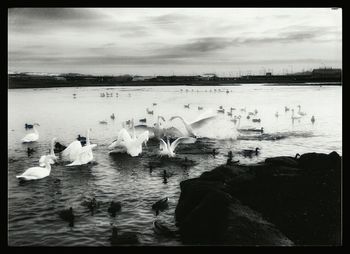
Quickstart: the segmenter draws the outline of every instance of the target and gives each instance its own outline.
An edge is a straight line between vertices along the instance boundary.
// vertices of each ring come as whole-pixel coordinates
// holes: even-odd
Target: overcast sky
[[[342,61],[342,9],[318,8],[309,9],[301,8],[296,9],[236,8],[144,8],[96,8],[92,9],[80,8],[17,8],[8,10],[8,71],[49,72],[53,73],[72,72],[91,74],[113,74],[168,75],[187,75],[208,73],[216,73],[220,75],[233,75],[251,73],[261,74],[265,71],[272,70],[276,74],[287,70],[292,71],[324,66],[341,67]]]

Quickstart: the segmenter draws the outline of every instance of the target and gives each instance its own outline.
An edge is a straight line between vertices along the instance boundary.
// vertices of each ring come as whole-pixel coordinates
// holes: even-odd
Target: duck
[[[275,117],[278,118],[279,116],[278,110],[275,114]]]
[[[217,112],[220,113],[225,113],[225,109],[218,109]]]
[[[161,137],[160,142],[160,155],[162,156],[175,157],[175,150],[178,145],[186,140],[191,139],[193,140],[190,140],[194,143],[196,139],[195,138],[187,137],[180,137],[178,138],[170,144],[169,138],[167,138],[167,142],[165,142]]]
[[[91,129],[88,129],[87,132],[87,141],[85,146],[84,147],[80,146],[80,150],[76,153],[76,157],[75,157],[73,162],[69,164],[65,165],[68,166],[73,166],[84,165],[92,161],[93,159],[93,154],[92,149],[98,145],[96,144],[91,144],[90,141],[90,133]]]
[[[112,201],[110,204],[110,205],[107,211],[108,211],[109,214],[113,217],[115,217],[117,212],[119,212],[121,209],[121,204],[120,202],[116,202]]]
[[[287,112],[291,109],[290,108],[289,109],[286,105],[285,108],[285,112]]]
[[[158,104],[156,103],[151,104],[154,106],[155,106]]]
[[[30,124],[25,123],[25,129],[28,130],[26,129],[31,129],[34,127],[32,126],[34,125]]]
[[[168,209],[168,197],[166,197],[158,201],[152,205],[152,210],[158,211],[162,211],[166,209],[167,207]]]
[[[154,111],[153,110],[149,110],[147,107],[146,110],[147,114],[149,114],[153,115]]]
[[[188,105],[184,105],[184,108],[189,108],[190,104],[186,104]]]
[[[167,226],[163,225],[164,224],[159,221],[161,220],[155,220],[153,223],[153,230],[154,230],[156,234],[163,235],[168,237],[172,237],[174,234],[174,232],[170,230]]]
[[[37,180],[42,179],[50,175],[51,169],[51,164],[54,164],[53,157],[52,159],[50,155],[45,155],[47,156],[42,156],[39,161],[41,161],[40,163],[40,167],[34,167],[28,168],[25,172],[20,175],[17,175],[16,178],[20,180],[24,180],[26,181],[33,180]]]
[[[28,147],[27,150],[27,154],[29,158],[30,156],[34,151],[34,149]]]
[[[84,146],[86,145],[86,137],[82,136],[79,134],[77,138],[78,141],[80,141],[81,145]]]
[[[59,213],[59,217],[63,220],[69,222],[69,225],[71,228],[74,224],[75,216],[73,212],[73,208],[71,206],[69,209],[60,211]]]
[[[32,133],[27,134],[26,136],[21,139],[22,143],[28,143],[37,141],[39,138],[39,133],[37,129],[36,130],[36,126],[41,126],[37,123],[35,123],[34,122],[33,127],[34,132]]]
[[[254,118],[253,120],[252,118],[252,122],[259,122],[260,124],[261,120],[262,119],[258,119]]]
[[[256,157],[259,153],[260,148],[257,147],[255,150],[249,149],[242,150],[242,151],[238,153],[242,155],[245,157],[252,157],[252,155],[256,155]]]
[[[107,121],[105,120],[103,120],[98,122],[101,124],[107,124]]]
[[[227,115],[232,117],[232,111],[228,112],[227,111]]]
[[[314,123],[315,121],[315,117],[313,115],[311,118],[311,122]]]
[[[240,111],[242,112],[246,112],[246,106],[245,108],[241,108]]]
[[[198,106],[198,110],[203,110],[203,107]]]
[[[115,116],[113,112],[112,115],[110,117],[113,121],[115,118]]]
[[[142,118],[144,119],[140,119],[139,122],[146,123],[146,118]]]

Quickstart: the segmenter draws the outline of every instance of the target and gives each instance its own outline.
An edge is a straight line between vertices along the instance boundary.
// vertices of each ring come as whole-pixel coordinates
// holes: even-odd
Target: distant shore
[[[269,86],[341,86],[343,82],[285,82],[287,81],[279,82],[260,82],[249,81],[245,82],[221,81],[206,81],[184,82],[145,81],[134,81],[106,83],[98,83],[76,82],[72,82],[48,80],[43,81],[37,80],[29,80],[13,81],[9,80],[8,85],[8,89],[40,88],[48,88],[71,87],[103,87],[107,86],[111,87],[148,86],[237,86],[253,84],[261,84]]]

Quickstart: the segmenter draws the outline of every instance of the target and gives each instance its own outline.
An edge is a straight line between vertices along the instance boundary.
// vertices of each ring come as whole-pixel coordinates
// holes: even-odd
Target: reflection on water
[[[195,177],[227,160],[226,154],[229,150],[233,151],[234,159],[244,163],[255,163],[267,157],[308,152],[327,152],[336,151],[341,155],[342,147],[341,87],[277,87],[253,85],[238,87],[133,87],[109,88],[93,87],[46,89],[27,89],[9,90],[8,121],[9,245],[91,245],[95,246],[110,245],[111,225],[117,226],[120,232],[137,232],[141,244],[150,245],[178,245],[182,243],[176,238],[169,238],[157,235],[152,228],[154,219],[159,219],[175,230],[174,212],[180,192],[179,183],[186,179]],[[199,138],[196,144],[181,144],[176,151],[179,160],[164,160],[157,156],[159,143],[150,141],[141,156],[133,158],[124,154],[109,154],[108,145],[115,139],[122,122],[134,118],[137,124],[139,119],[146,118],[147,124],[152,125],[156,122],[158,114],[164,116],[166,120],[175,115],[183,116],[188,121],[194,120],[203,112],[210,109],[216,111],[220,106],[227,110],[231,107],[235,107],[232,118],[225,113],[219,115],[216,121],[198,131]],[[51,138],[56,137],[60,143],[67,145],[75,139],[78,134],[85,135],[87,128],[92,128],[91,141],[98,145],[94,150],[94,162],[85,166],[66,167],[67,162],[60,162],[52,167],[50,176],[41,180],[19,184],[15,176],[30,167],[37,166],[40,156],[48,152]],[[21,144],[20,139],[28,132],[24,128],[24,124],[40,123],[39,131],[40,135],[39,141],[31,144]],[[68,223],[59,218],[58,212],[73,206],[76,217],[74,227],[69,227]],[[157,216],[151,208],[152,204],[164,197],[169,197],[169,207]],[[290,111],[285,112],[284,105],[296,109],[299,104],[307,115],[292,123]],[[97,212],[92,215],[81,202],[94,197],[101,205]],[[239,150],[259,147],[261,152],[258,157],[246,158],[238,155]],[[107,210],[111,201],[120,201],[122,207],[115,217],[111,217]],[[264,133],[245,134],[236,132],[237,125],[241,128],[264,128]],[[257,109],[257,117],[261,119],[260,123],[246,119],[246,115]],[[180,120],[166,123],[184,131],[184,127]],[[185,157],[196,163],[186,168],[181,164]],[[242,114],[240,123],[235,124],[230,120],[237,114]],[[113,97],[99,97],[107,88],[109,93],[113,93]],[[34,152],[29,157],[26,152],[28,147],[33,148]],[[220,153],[214,157],[210,152],[215,148]],[[163,179],[164,169],[168,176],[166,184]],[[153,115],[146,114],[146,108],[154,111]],[[310,118],[313,114],[316,120],[313,125]],[[116,114],[114,121],[110,117],[112,113]],[[107,121],[107,124],[99,124],[99,121]],[[183,106],[190,103],[189,110]],[[239,110],[246,107],[246,113]],[[77,93],[76,100],[71,94]],[[198,106],[203,107],[202,111],[198,111]],[[149,164],[154,165],[150,171]],[[277,111],[279,117],[274,116]]]

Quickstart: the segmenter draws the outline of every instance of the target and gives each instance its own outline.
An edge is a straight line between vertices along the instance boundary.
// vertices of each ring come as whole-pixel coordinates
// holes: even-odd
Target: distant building
[[[272,73],[270,72],[266,72],[266,76],[272,76]]]
[[[320,68],[318,69],[314,69],[312,72],[312,76],[315,77],[323,77],[328,78],[341,77],[341,69],[325,68]]]

